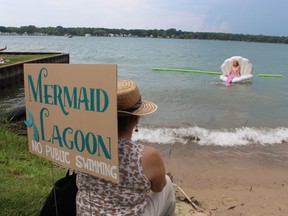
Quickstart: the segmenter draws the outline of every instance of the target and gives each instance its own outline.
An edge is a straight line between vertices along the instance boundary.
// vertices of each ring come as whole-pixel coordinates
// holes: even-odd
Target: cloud
[[[287,34],[286,10],[288,1],[284,0],[278,0],[282,4],[271,2],[265,2],[258,0],[253,1],[243,0],[179,0],[175,1],[159,0],[80,0],[71,0],[10,0],[1,5],[0,21],[2,26],[13,26],[34,25],[38,27],[55,26],[60,25],[64,27],[94,27],[115,28],[138,29],[163,29],[174,28],[179,30],[188,31],[222,32],[237,33],[278,34],[283,35]]]
[[[103,1],[97,0],[60,0],[34,0],[18,1],[14,0],[17,7],[13,6],[13,1],[4,5],[3,12],[0,16],[1,20],[8,20],[7,23],[3,22],[2,25],[20,26],[27,25],[35,25],[39,27],[52,26],[56,26],[60,25],[64,27],[95,27],[116,28],[139,29],[162,29],[175,28],[179,30],[190,31],[225,31],[228,25],[224,22],[219,22],[209,23],[209,18],[206,14],[211,9],[211,2],[220,2],[211,0],[180,0],[176,2],[172,1],[160,0],[107,0]],[[9,13],[13,8],[13,16]]]
[[[189,31],[209,31],[214,30],[221,31],[225,30],[225,23],[221,23],[206,24],[210,21],[207,18],[206,13],[211,7],[211,0],[180,0],[176,2],[172,1],[156,0],[107,0],[103,1],[97,0],[84,0],[80,1],[72,0],[44,0],[40,1],[36,0],[17,1],[17,7],[15,8],[12,1],[8,4],[4,4],[4,13],[0,17],[2,20],[9,15],[5,13],[13,8],[13,16],[10,15],[9,24],[13,26],[30,25],[35,25],[40,27],[45,26],[56,26],[61,25],[65,27],[96,27],[137,29],[136,28],[163,29],[174,28]],[[4,23],[2,25],[8,25]]]

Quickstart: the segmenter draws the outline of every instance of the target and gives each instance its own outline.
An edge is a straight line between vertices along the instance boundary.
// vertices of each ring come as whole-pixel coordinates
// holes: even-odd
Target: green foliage
[[[190,32],[178,30],[171,28],[166,30],[160,29],[147,30],[139,29],[117,29],[78,27],[69,28],[65,28],[61,26],[53,27],[38,27],[31,25],[27,26],[15,27],[10,27],[0,26],[0,33],[10,33],[32,35],[36,34],[37,35],[52,35],[61,36],[65,35],[83,36],[86,34],[90,34],[93,36],[108,36],[112,34],[119,36],[149,37],[160,38],[168,38],[191,39],[223,40],[254,42],[275,43],[288,44],[288,37],[280,36],[269,36],[259,35],[239,34],[223,33],[205,32]]]
[[[34,216],[38,215],[53,184],[52,169],[52,165],[50,162],[32,154],[28,150],[28,145],[27,138],[24,136],[17,135],[6,128],[0,125],[0,177],[1,181],[0,188],[0,216],[17,216],[21,215],[26,216]],[[64,170],[58,167],[54,167],[53,170],[55,180],[65,175]]]

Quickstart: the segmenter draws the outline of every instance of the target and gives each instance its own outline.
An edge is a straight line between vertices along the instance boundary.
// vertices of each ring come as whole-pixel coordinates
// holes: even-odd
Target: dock
[[[69,54],[63,53],[52,53],[46,52],[47,53],[40,52],[42,53],[36,52],[1,52],[0,54],[7,55],[33,55],[37,56],[41,55],[45,55],[45,57],[38,57],[34,59],[19,62],[11,64],[4,65],[0,65],[0,89],[4,89],[9,87],[20,82],[24,82],[24,74],[23,65],[29,63],[69,63]]]

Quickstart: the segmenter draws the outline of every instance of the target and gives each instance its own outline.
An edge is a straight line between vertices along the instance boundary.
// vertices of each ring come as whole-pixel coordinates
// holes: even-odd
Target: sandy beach
[[[176,187],[177,199],[177,206],[176,215],[199,215],[240,216],[270,216],[274,215],[281,216],[288,216],[288,157],[277,156],[277,152],[287,151],[288,147],[287,143],[275,147],[275,154],[269,155],[265,155],[265,151],[270,151],[271,147],[267,149],[264,147],[259,149],[254,146],[241,148],[229,147],[222,147],[200,146],[196,144],[182,145],[175,144],[170,146],[164,145],[154,145],[163,155],[166,167],[166,171],[173,176],[173,182],[179,186],[192,200],[198,207],[197,210],[183,201],[185,197],[181,191]]]

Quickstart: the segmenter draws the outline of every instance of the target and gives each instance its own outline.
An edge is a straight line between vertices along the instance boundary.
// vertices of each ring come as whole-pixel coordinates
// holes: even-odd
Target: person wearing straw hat
[[[131,140],[133,132],[138,132],[137,125],[141,116],[151,114],[157,110],[157,105],[152,102],[142,99],[138,88],[134,81],[130,80],[118,80],[117,100],[118,118],[118,132],[119,184],[114,183],[103,179],[81,173],[77,174],[77,183],[78,191],[76,199],[77,215],[118,215],[167,216],[174,215],[176,202],[175,195],[172,183],[169,177],[165,173],[165,169],[163,161],[159,152],[154,148],[137,143]]]

